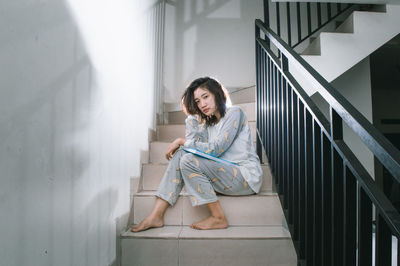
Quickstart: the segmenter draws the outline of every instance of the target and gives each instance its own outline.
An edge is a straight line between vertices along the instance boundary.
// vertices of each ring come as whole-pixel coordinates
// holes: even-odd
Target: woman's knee
[[[187,153],[183,155],[180,160],[180,166],[181,170],[187,169],[192,167],[193,159],[193,154],[189,153]]]

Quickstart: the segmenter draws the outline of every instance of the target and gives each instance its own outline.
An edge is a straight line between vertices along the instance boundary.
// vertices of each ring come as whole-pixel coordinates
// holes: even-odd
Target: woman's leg
[[[161,227],[164,225],[163,222],[163,217],[165,212],[169,205],[169,203],[161,198],[157,198],[153,209],[150,215],[148,216],[142,221],[137,225],[133,226],[131,229],[132,232],[137,232],[145,230],[151,228]]]
[[[197,229],[210,229],[225,228],[228,224],[221,206],[216,195],[215,191],[223,194],[232,195],[249,195],[254,193],[249,187],[237,167],[227,165],[193,155],[193,154],[188,153],[182,157],[180,161],[181,170],[187,192],[191,195],[191,201],[193,206],[207,204],[211,215],[207,218],[199,222],[192,224],[191,227]]]
[[[228,226],[228,222],[223,211],[222,207],[218,201],[215,202],[207,204],[208,209],[209,208],[210,212],[210,216],[206,218],[201,221],[191,224],[190,227],[201,230],[220,229],[227,228]]]
[[[137,232],[145,230],[150,228],[163,226],[163,219],[165,212],[169,205],[173,206],[175,203],[183,186],[183,182],[181,173],[180,168],[180,162],[181,158],[186,152],[180,149],[176,152],[171,160],[160,184],[157,193],[157,198],[155,204],[151,213],[142,221],[137,225],[133,226],[131,229],[132,232]]]

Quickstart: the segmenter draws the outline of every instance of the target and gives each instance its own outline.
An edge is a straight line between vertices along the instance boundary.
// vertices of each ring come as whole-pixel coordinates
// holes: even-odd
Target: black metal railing
[[[392,235],[399,240],[400,234],[400,214],[375,182],[343,140],[343,123],[347,124],[352,131],[356,133],[395,180],[400,181],[400,152],[376,129],[338,92],[285,42],[259,19],[255,21],[257,91],[257,148],[260,156],[262,147],[265,149],[299,260],[307,265],[333,265],[372,265],[373,224],[375,219],[375,266],[391,265]],[[289,62],[320,86],[319,92],[330,107],[330,119],[326,118],[290,73]],[[278,52],[278,56],[270,50],[272,45]]]
[[[315,34],[324,27],[354,6],[354,4],[342,3],[330,3],[308,2],[273,2],[270,0],[264,0],[264,20],[267,27],[271,27],[275,32],[279,36],[290,46],[294,48]]]

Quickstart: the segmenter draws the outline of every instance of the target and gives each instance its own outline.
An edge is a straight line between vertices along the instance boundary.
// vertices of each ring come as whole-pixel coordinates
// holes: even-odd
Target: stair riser
[[[146,164],[148,165],[143,165],[143,190],[148,190],[152,191],[157,190],[163,176],[167,168],[167,165],[151,164]],[[271,173],[269,167],[270,166],[264,165],[262,166],[263,172],[263,184],[261,190],[262,191],[272,191],[272,180]]]
[[[158,141],[167,142],[171,142],[175,140],[176,138],[181,137],[185,137],[185,125],[181,124],[183,125],[166,125],[158,126],[157,133],[157,139]],[[254,142],[256,139],[256,123],[254,122],[249,122],[251,133]]]
[[[219,200],[221,204],[230,225],[248,225],[252,226],[269,225],[282,225],[283,218],[283,214],[278,197],[276,196],[246,196],[236,197],[220,196]],[[195,207],[192,207],[188,196],[180,196],[175,206],[174,206],[166,211],[164,223],[167,225],[189,225],[205,218],[209,216],[208,208],[204,205]],[[133,201],[134,223],[138,223],[150,214],[156,198],[155,196],[135,196]]]
[[[230,97],[233,105],[235,105],[245,103],[251,103],[256,101],[256,95],[255,97],[256,91],[254,86],[252,87],[240,90],[230,93]]]
[[[122,266],[143,265],[152,265],[175,266],[179,265],[190,266],[206,265],[213,266],[227,265],[234,266],[250,265],[283,266],[293,266],[297,265],[297,260],[293,245],[290,239],[259,239],[255,240],[241,239],[139,239],[141,238],[129,239],[122,239]]]

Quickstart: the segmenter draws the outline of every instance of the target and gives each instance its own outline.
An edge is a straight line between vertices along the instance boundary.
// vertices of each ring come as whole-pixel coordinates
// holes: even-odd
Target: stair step
[[[251,103],[256,101],[256,90],[255,86],[251,86],[251,87],[241,89],[230,93],[230,98],[233,105],[236,105],[246,103]]]
[[[169,124],[165,125],[161,125],[157,126],[157,140],[160,141],[167,142],[171,142],[177,138],[180,137],[184,137],[185,135],[185,125],[183,124],[176,124],[170,125],[172,124]],[[253,140],[254,142],[256,139],[256,122],[252,121],[254,122],[249,122],[249,124]]]
[[[157,190],[163,176],[166,171],[168,164],[150,164],[144,164],[142,171],[142,178],[143,178],[142,182],[143,190],[148,191],[153,191]],[[269,166],[265,164],[262,165],[263,173],[263,183],[261,191],[273,191],[272,182],[272,178]]]
[[[231,226],[226,229],[210,230],[195,230],[185,226],[163,226],[165,227],[151,229],[143,232],[135,233],[128,231],[121,235],[122,255],[122,266],[135,265],[226,265],[278,265],[293,266],[297,265],[297,257],[288,231],[281,226],[263,226],[257,227],[241,226],[239,227]]]
[[[318,72],[329,82],[331,82],[372,53],[395,36],[400,33],[399,27],[395,26],[400,24],[400,6],[396,5],[382,5],[374,7],[372,11],[354,11],[342,24],[335,32],[322,32],[319,37],[319,40],[314,41],[303,53],[303,58]],[[315,87],[307,91],[308,94],[315,92]],[[303,88],[309,87],[309,84],[303,84],[299,82]],[[293,76],[298,79],[295,73]],[[317,52],[320,47],[320,53]]]
[[[231,196],[219,195],[218,198],[223,208],[230,225],[247,225],[251,226],[272,225],[285,225],[283,213],[277,193],[273,192],[264,192],[255,195],[247,196]],[[166,225],[187,225],[205,218],[209,216],[209,212],[207,206],[203,205],[194,207],[191,205],[189,195],[184,192],[181,195],[175,205],[167,210],[164,221]],[[156,199],[155,192],[145,192],[136,193],[133,197],[133,224],[137,224],[142,220],[149,215]]]
[[[168,115],[168,124],[184,124],[185,118],[186,120],[186,115],[181,111],[172,111],[167,113]]]

